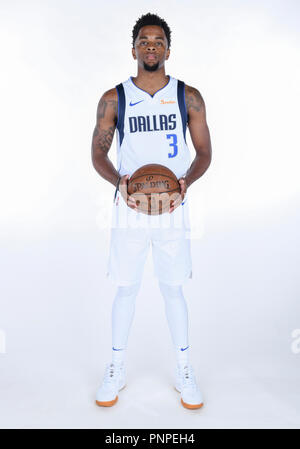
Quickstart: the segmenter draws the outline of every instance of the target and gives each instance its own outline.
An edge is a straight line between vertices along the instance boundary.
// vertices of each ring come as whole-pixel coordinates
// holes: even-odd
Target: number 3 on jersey
[[[178,152],[177,141],[177,135],[175,134],[168,134],[166,135],[167,139],[169,139],[173,138],[173,140],[169,145],[173,147],[174,149],[173,155],[172,153],[168,153],[168,157],[171,158],[175,157],[176,156]]]

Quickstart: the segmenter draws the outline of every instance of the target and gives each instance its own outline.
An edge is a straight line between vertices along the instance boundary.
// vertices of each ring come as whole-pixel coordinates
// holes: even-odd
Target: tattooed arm
[[[119,175],[119,174],[110,160],[107,155],[111,145],[118,118],[118,99],[117,90],[114,88],[104,93],[98,104],[96,125],[94,131],[92,141],[92,158],[93,164],[98,173],[105,179],[110,182],[116,187]],[[127,174],[120,177],[119,188],[120,192],[129,207],[136,210],[137,209],[136,200],[128,194],[127,183],[128,183]]]
[[[116,186],[119,175],[114,166],[107,155],[112,143],[113,137],[117,122],[118,108],[118,100],[116,88],[114,88],[104,93],[99,102],[97,110],[97,118],[92,140],[92,161],[95,168],[102,177]]]
[[[185,85],[186,106],[188,115],[188,125],[192,141],[196,152],[196,156],[185,176],[187,188],[195,181],[202,176],[209,166],[211,161],[211,145],[209,129],[206,122],[206,110],[204,101],[199,91],[191,86]]]

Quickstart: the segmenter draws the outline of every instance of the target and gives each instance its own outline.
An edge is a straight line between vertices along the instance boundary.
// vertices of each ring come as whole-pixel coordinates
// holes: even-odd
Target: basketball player
[[[125,356],[127,341],[135,310],[135,300],[139,290],[144,266],[150,243],[152,247],[154,268],[165,304],[166,315],[176,355],[175,387],[181,394],[181,402],[184,407],[192,409],[200,408],[204,402],[190,360],[188,334],[188,315],[186,302],[181,285],[192,276],[190,241],[186,234],[189,229],[187,189],[209,168],[211,157],[211,147],[209,130],[206,121],[205,103],[198,90],[165,73],[165,62],[170,55],[171,31],[166,22],[157,15],[148,13],[137,20],[132,33],[132,56],[137,62],[137,77],[132,77],[104,93],[98,104],[97,121],[92,140],[92,159],[94,167],[101,176],[116,187],[113,205],[113,219],[107,275],[117,282],[117,289],[112,308],[112,361],[107,365],[102,383],[97,392],[96,403],[100,406],[112,406],[118,401],[118,392],[126,385]],[[151,216],[138,212],[135,199],[127,193],[128,180],[135,170],[148,163],[156,163],[166,166],[174,172],[181,186],[181,192],[170,204],[169,212],[156,216]],[[115,130],[117,130],[117,170],[108,156]],[[186,127],[188,127],[196,153],[192,164],[186,141]],[[195,63],[200,55],[195,54]]]

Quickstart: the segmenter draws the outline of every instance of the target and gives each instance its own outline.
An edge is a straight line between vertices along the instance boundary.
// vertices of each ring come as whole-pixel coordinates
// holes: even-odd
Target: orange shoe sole
[[[181,402],[184,407],[188,409],[198,409],[202,407],[203,407],[204,403],[198,404],[193,404],[195,405],[185,403],[182,399],[181,397]],[[180,392],[175,386],[174,388],[179,394]]]
[[[114,400],[110,401],[103,402],[101,401],[96,401],[98,400],[95,401],[98,406],[110,407],[114,405],[118,400],[118,396],[116,396],[116,398]]]
[[[97,401],[96,399],[96,405],[100,406],[109,407],[113,406],[118,400],[118,396],[115,396],[117,397],[114,400],[110,401]],[[123,390],[126,386],[126,384],[119,390],[119,391]]]
[[[184,407],[188,409],[198,409],[202,407],[203,407],[203,403],[199,404],[197,404],[193,405],[185,403],[181,398],[181,402]]]

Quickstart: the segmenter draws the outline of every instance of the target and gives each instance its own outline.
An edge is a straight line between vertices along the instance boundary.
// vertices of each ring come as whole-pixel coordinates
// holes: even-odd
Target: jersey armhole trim
[[[116,86],[118,97],[118,118],[116,127],[119,132],[120,140],[120,146],[121,146],[124,136],[124,127],[125,107],[125,95],[124,88],[122,83],[120,83],[120,84]]]
[[[188,122],[188,116],[186,104],[186,100],[185,89],[185,84],[183,81],[183,91],[184,101],[184,105],[186,117],[186,121],[188,124],[189,120]]]
[[[187,110],[185,100],[185,84],[182,80],[178,80],[177,89],[177,93],[179,108],[181,116],[182,122],[183,133],[185,144],[186,142],[186,137],[187,117]]]
[[[118,101],[118,105],[117,118],[117,122],[116,127],[118,130],[119,120],[119,106],[120,104],[119,91],[117,87],[118,86],[116,86]]]

